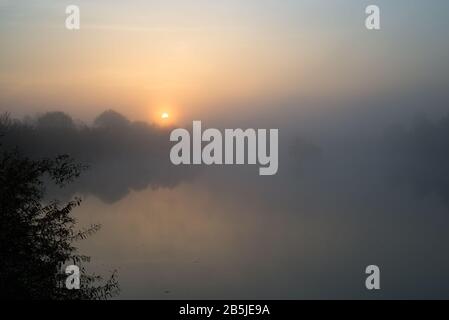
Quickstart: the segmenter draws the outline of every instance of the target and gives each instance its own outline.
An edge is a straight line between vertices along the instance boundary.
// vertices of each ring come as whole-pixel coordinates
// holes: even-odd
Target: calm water
[[[448,245],[446,208],[436,199],[414,201],[407,191],[392,192],[364,197],[351,191],[339,191],[311,185],[306,189],[292,188],[280,178],[265,184],[257,184],[258,178],[250,179],[251,173],[228,175],[227,179],[222,177],[222,172],[212,170],[202,174],[192,182],[182,183],[174,188],[147,189],[129,194],[118,202],[107,204],[90,195],[77,211],[80,224],[100,223],[104,226],[98,233],[80,244],[81,250],[93,256],[92,269],[106,274],[109,269],[117,268],[122,291],[120,298],[184,299],[189,298],[262,298],[273,299],[371,297],[364,287],[365,267],[371,263],[381,266],[383,290],[375,297],[418,297],[449,296],[448,276],[445,271],[449,265],[446,255]],[[243,180],[241,174],[249,174]],[[296,202],[291,198],[296,194]]]

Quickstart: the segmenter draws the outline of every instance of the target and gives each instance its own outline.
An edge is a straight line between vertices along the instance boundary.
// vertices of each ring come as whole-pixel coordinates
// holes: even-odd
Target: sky
[[[432,5],[422,1],[376,1],[382,11],[382,31],[369,33],[364,26],[366,1],[227,1],[109,1],[45,1],[1,1],[0,37],[2,45],[0,64],[1,109],[14,110],[18,115],[55,110],[66,111],[85,121],[91,120],[102,111],[112,108],[134,120],[154,121],[162,110],[167,110],[182,123],[198,118],[217,119],[228,116],[250,118],[260,110],[280,118],[285,117],[281,105],[293,105],[298,110],[316,108],[310,101],[332,108],[336,101],[346,101],[355,97],[410,90],[419,85],[447,80],[448,43],[444,39],[449,9],[446,1],[432,1]],[[81,30],[72,32],[65,29],[65,5],[79,4],[81,12]]]
[[[238,1],[182,0],[172,1],[0,1],[0,111],[19,119],[1,143],[9,147],[19,146],[22,151],[36,158],[66,152],[90,168],[63,191],[48,186],[49,196],[66,200],[78,194],[85,200],[76,212],[80,225],[102,224],[102,230],[79,245],[82,252],[92,256],[91,268],[103,274],[117,268],[122,291],[119,298],[191,299],[410,298],[449,298],[448,258],[449,158],[447,136],[449,129],[449,43],[447,39],[449,2],[405,0],[358,1],[354,0],[316,1],[261,0]],[[206,128],[279,128],[279,172],[273,177],[259,177],[257,166],[201,167],[173,167],[169,161],[171,127],[190,127],[192,120],[201,120]],[[381,267],[382,290],[374,294],[364,289],[365,267],[373,263]],[[364,25],[366,5],[377,4],[381,10],[381,31],[367,31]],[[65,5],[79,4],[81,12],[81,30],[65,30]],[[170,127],[160,117],[166,111],[170,117]]]

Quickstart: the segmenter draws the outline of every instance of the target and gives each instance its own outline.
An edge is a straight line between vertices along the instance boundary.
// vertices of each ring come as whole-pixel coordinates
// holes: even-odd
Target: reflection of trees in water
[[[8,150],[1,145],[0,156],[0,287],[1,296],[8,299],[106,299],[119,292],[115,273],[105,282],[100,276],[88,274],[83,266],[91,258],[78,253],[74,243],[88,236],[99,229],[96,224],[85,230],[75,231],[76,220],[71,215],[72,209],[81,204],[80,198],[63,204],[55,200],[44,205],[45,188],[42,179],[49,179],[59,187],[63,187],[79,176],[82,166],[75,164],[68,156],[60,156],[38,160],[33,160],[21,154],[16,150]],[[66,275],[62,273],[63,264],[75,264],[81,268],[81,288],[77,290],[67,290],[64,285]],[[5,131],[12,123],[4,115],[0,121],[0,130]]]
[[[12,122],[9,131],[8,136],[3,139],[3,143],[8,146],[19,145],[23,153],[32,158],[38,158],[52,156],[63,153],[68,154],[81,162],[89,164],[90,170],[84,174],[75,182],[62,191],[67,198],[76,193],[87,194],[93,194],[107,203],[111,203],[119,200],[126,196],[131,190],[142,190],[149,187],[154,188],[164,187],[171,188],[183,181],[192,179],[196,174],[197,168],[178,167],[171,164],[169,160],[169,152],[171,145],[169,138],[169,128],[162,128],[142,122],[131,122],[120,114],[113,111],[106,111],[96,118],[91,126],[76,122],[69,116],[61,112],[46,113],[38,118]],[[56,190],[61,197],[61,190]]]

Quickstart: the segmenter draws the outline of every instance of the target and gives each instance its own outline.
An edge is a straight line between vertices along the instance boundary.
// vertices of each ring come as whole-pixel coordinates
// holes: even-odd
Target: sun
[[[161,118],[164,119],[168,119],[169,118],[169,114],[167,112],[163,112],[161,115]]]
[[[164,106],[154,108],[151,113],[150,119],[151,123],[155,124],[162,127],[170,127],[174,125],[178,122],[178,117],[179,115],[178,110],[171,106],[164,105]]]

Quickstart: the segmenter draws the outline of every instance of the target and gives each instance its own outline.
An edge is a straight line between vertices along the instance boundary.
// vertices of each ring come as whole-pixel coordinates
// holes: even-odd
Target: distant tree
[[[41,128],[73,129],[75,125],[72,118],[68,115],[62,112],[49,112],[39,117],[37,121],[37,126]]]
[[[119,129],[128,127],[130,125],[130,121],[125,117],[119,113],[113,110],[107,110],[98,116],[94,121],[94,125],[98,127],[105,128]]]
[[[70,157],[63,155],[50,159],[34,160],[22,155],[17,149],[7,150],[0,145],[0,297],[8,299],[108,299],[119,291],[115,271],[106,282],[100,276],[88,274],[84,266],[91,259],[77,252],[74,242],[85,238],[98,230],[100,226],[94,225],[84,230],[75,230],[76,221],[71,215],[72,209],[80,205],[81,200],[77,198],[63,205],[57,200],[44,202],[45,190],[44,180],[48,179],[62,187],[76,179],[84,167],[75,163]],[[74,264],[81,268],[81,288],[77,290],[68,290],[65,286],[66,276],[63,272],[63,265]],[[9,118],[4,115],[0,117],[0,138],[10,123]]]

